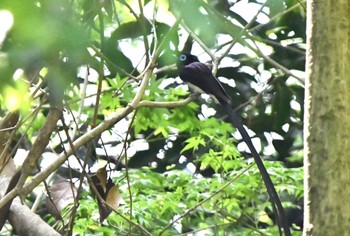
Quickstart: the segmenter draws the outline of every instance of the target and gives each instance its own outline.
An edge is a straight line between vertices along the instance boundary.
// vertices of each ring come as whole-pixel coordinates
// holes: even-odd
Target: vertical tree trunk
[[[307,59],[307,72],[305,110],[305,157],[304,161],[305,173],[305,206],[304,235],[322,236],[333,235],[349,235],[350,231],[350,0],[344,0],[334,1],[330,0],[308,0],[307,31],[308,40]]]

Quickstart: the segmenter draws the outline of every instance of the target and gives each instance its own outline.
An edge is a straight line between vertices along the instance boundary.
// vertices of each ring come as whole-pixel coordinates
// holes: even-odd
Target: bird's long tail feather
[[[235,128],[238,130],[249,149],[255,161],[260,172],[268,193],[274,211],[276,215],[276,220],[279,226],[280,234],[282,235],[282,228],[285,235],[290,236],[291,235],[289,227],[285,215],[284,210],[279,197],[276,191],[273,183],[265,167],[248,134],[242,123],[229,103],[223,103],[221,104],[226,111],[230,120]]]

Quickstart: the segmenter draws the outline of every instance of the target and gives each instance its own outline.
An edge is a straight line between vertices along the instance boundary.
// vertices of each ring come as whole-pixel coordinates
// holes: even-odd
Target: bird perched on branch
[[[246,130],[231,105],[231,99],[217,78],[212,73],[208,66],[200,62],[196,56],[188,53],[182,53],[178,59],[177,65],[179,72],[179,76],[190,88],[192,90],[197,93],[206,93],[213,96],[224,109],[233,125],[240,133],[244,141],[247,145],[258,167],[265,185],[275,213],[280,232],[282,236],[282,228],[286,236],[291,235],[289,227],[287,223],[283,208],[281,202],[268,173]]]

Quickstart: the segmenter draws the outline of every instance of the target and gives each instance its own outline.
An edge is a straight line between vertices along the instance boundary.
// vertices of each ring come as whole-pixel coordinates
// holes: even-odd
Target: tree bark
[[[37,215],[26,206],[21,204],[18,198],[15,198],[10,208],[9,221],[14,229],[18,235],[55,235],[59,236],[60,234],[57,232],[49,225],[45,222]],[[0,175],[0,198],[2,197],[6,190],[9,182],[11,178],[11,176],[4,175]]]
[[[21,204],[19,198],[15,198],[10,208],[9,221],[16,231],[17,235],[22,235],[35,236],[42,235],[59,236],[61,235],[57,232],[49,225],[41,219],[38,215],[33,212],[25,205]]]
[[[307,13],[307,31],[308,41],[306,68],[307,74],[306,84],[304,132],[305,154],[304,162],[305,174],[305,201],[304,224],[304,235],[323,236],[332,235],[348,235],[350,224],[350,186],[350,75],[350,1],[346,0],[333,1],[329,0],[308,0]]]

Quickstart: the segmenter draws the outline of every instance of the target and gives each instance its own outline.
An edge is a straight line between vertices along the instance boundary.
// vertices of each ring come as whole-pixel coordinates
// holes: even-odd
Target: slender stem
[[[251,168],[254,164],[255,163],[252,163],[246,168],[235,176],[234,178],[230,180],[225,184],[218,189],[212,194],[195,205],[188,209],[186,211],[176,218],[166,226],[165,226],[159,234],[159,236],[160,236],[175,223],[194,210],[198,207],[202,205],[209,200],[219,193],[235,181],[242,175]]]

